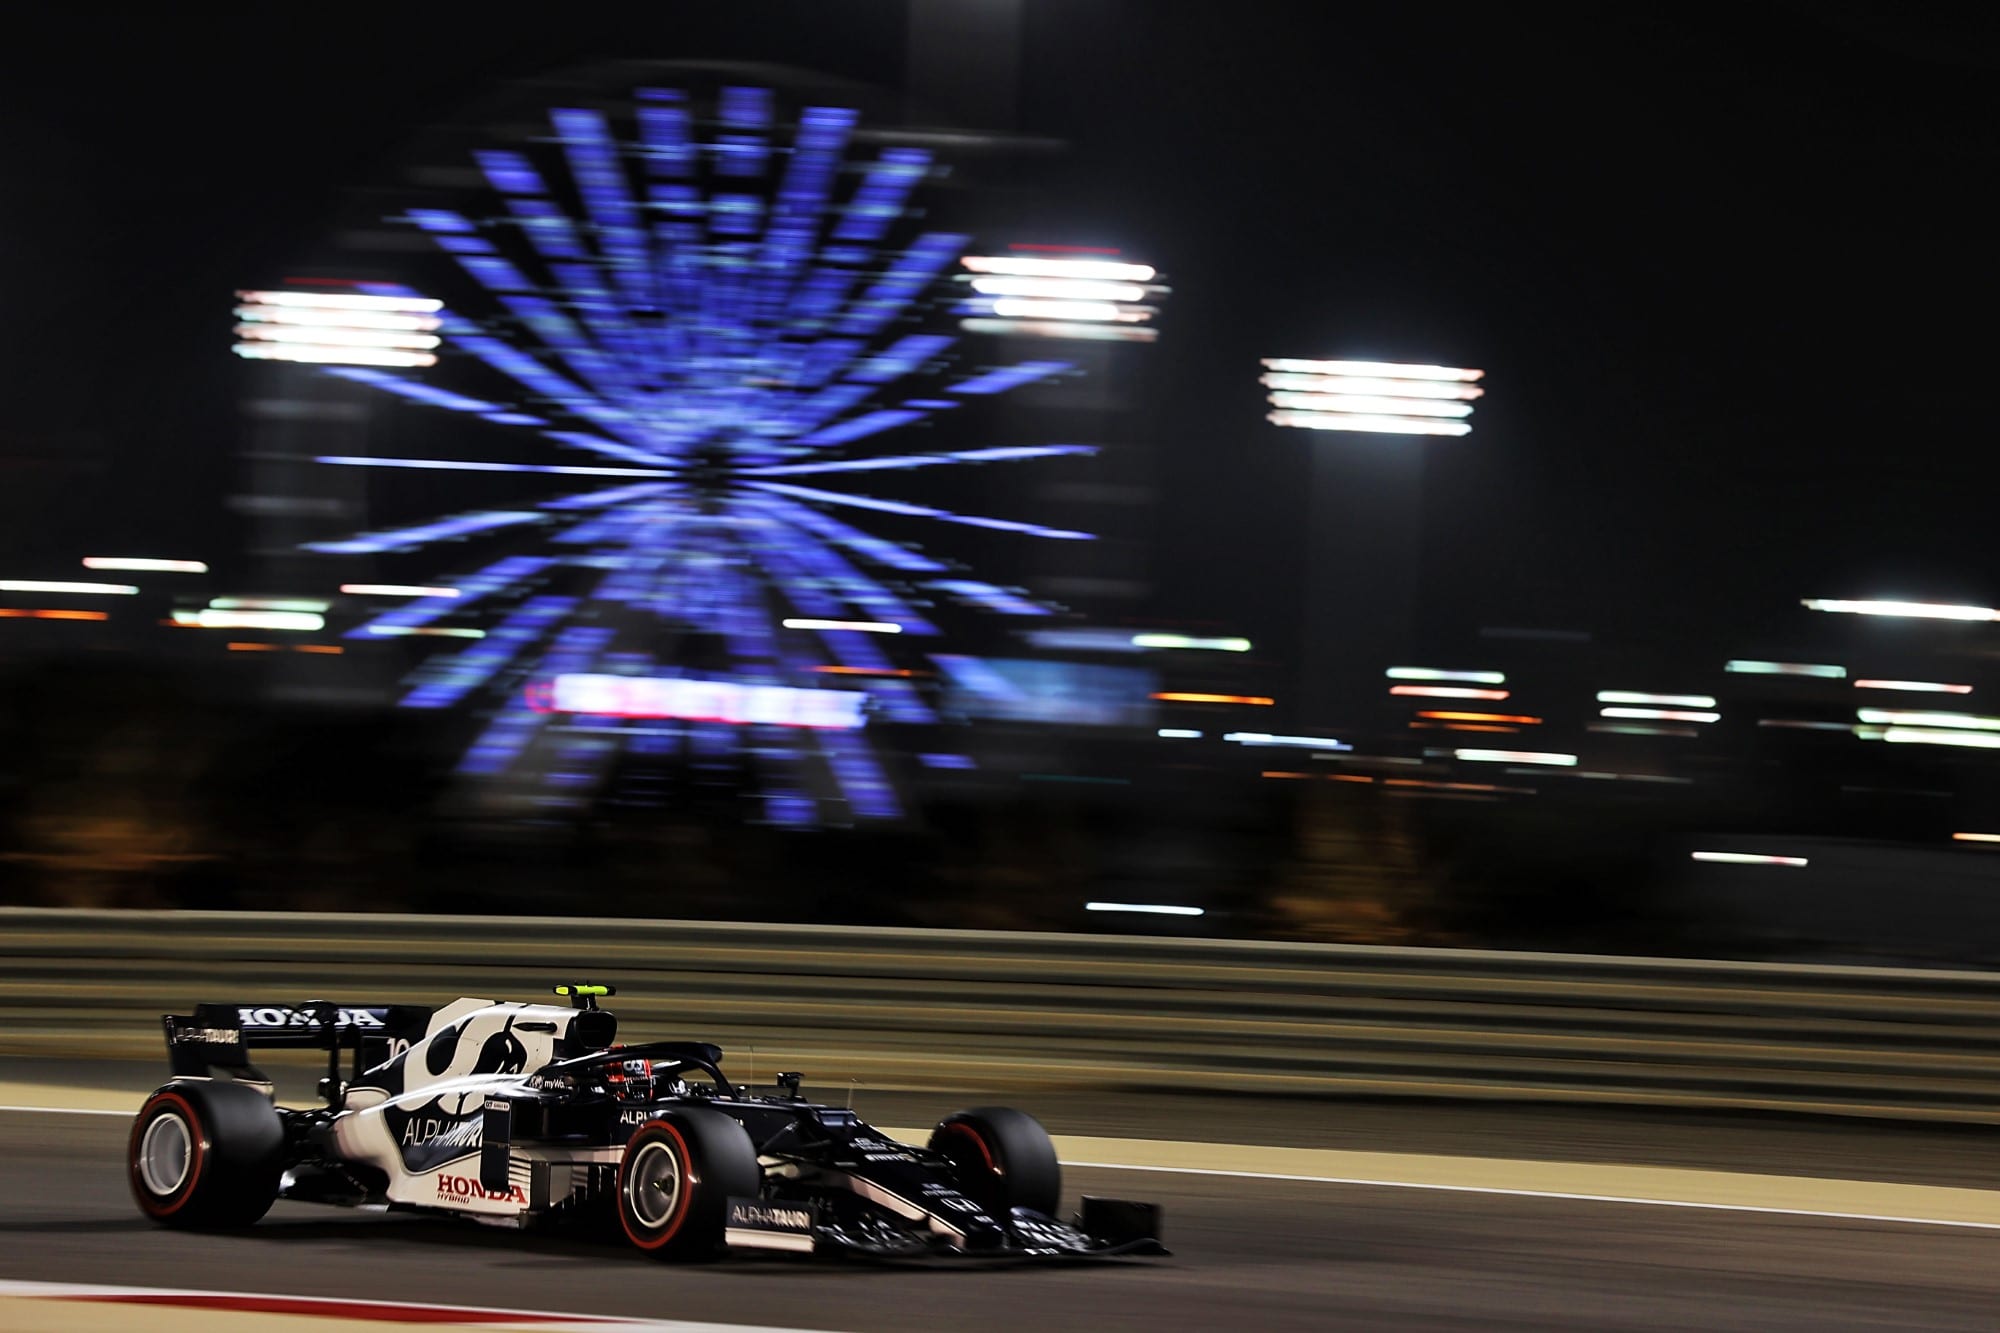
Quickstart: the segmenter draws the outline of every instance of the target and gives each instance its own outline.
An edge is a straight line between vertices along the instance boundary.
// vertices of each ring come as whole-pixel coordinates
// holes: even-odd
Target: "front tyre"
[[[955,1113],[941,1121],[930,1136],[929,1149],[952,1162],[963,1193],[1001,1220],[1017,1207],[1053,1217],[1061,1196],[1061,1171],[1051,1139],[1042,1125],[1032,1117],[1012,1108],[986,1107]]]
[[[199,1229],[225,1229],[248,1226],[263,1217],[277,1196],[284,1167],[284,1131],[275,1107],[264,1094],[248,1086],[228,1082],[190,1081],[166,1084],[148,1098],[134,1124],[128,1146],[128,1180],[141,1211],[161,1225]]]
[[[716,1254],[723,1246],[730,1197],[758,1197],[762,1178],[753,1144],[741,1126],[728,1116],[708,1108],[691,1107],[674,1110],[644,1123],[626,1143],[617,1174],[616,1205],[621,1230],[636,1248],[662,1258],[700,1258]]]

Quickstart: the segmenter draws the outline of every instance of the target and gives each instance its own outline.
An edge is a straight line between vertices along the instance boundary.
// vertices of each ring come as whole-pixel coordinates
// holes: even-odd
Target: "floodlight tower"
[[[1389,722],[1388,700],[1382,686],[1384,666],[1409,656],[1414,637],[1422,551],[1421,528],[1424,452],[1407,436],[1467,436],[1473,401],[1482,396],[1482,370],[1363,361],[1265,358],[1263,377],[1271,409],[1266,418],[1276,426],[1341,433],[1340,440],[1320,443],[1314,450],[1307,587],[1300,689],[1295,715],[1301,724],[1360,734]]]

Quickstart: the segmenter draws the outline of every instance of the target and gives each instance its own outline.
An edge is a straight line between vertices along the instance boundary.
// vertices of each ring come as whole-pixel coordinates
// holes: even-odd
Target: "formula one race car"
[[[948,1115],[921,1149],[892,1141],[848,1111],[801,1098],[799,1073],[780,1073],[774,1086],[753,1090],[725,1078],[717,1046],[680,1040],[616,1046],[616,1017],[595,1002],[610,986],[557,986],[571,1007],[464,998],[443,1007],[198,1004],[191,1016],[163,1016],[173,1079],[148,1097],[130,1133],[129,1184],[142,1211],[161,1224],[201,1228],[246,1227],[282,1198],[354,1207],[438,1210],[505,1227],[574,1220],[613,1226],[636,1248],[663,1257],[695,1257],[744,1249],[890,1257],[1067,1258],[1165,1254],[1153,1205],[1084,1197],[1080,1215],[1059,1221],[1060,1170],[1049,1136],[1032,1117],[1001,1107]],[[324,1107],[291,1109],[275,1105],[273,1084],[248,1059],[251,1046],[325,1048]],[[350,1073],[342,1077],[342,1050],[354,1051]]]

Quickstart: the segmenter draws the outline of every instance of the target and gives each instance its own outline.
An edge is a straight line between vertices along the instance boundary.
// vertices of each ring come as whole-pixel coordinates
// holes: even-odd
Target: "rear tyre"
[[[930,1136],[929,1149],[952,1162],[963,1193],[997,1218],[1004,1219],[1016,1206],[1053,1217],[1061,1197],[1061,1173],[1053,1143],[1043,1126],[1031,1116],[1012,1108],[988,1107],[959,1112],[943,1119]]]
[[[753,1144],[741,1126],[729,1117],[706,1107],[681,1108],[645,1122],[628,1140],[619,1165],[615,1200],[619,1224],[627,1240],[638,1249],[662,1258],[691,1259],[713,1256],[723,1248],[729,1197],[758,1197],[762,1178]]]
[[[128,1180],[141,1211],[161,1225],[199,1229],[225,1229],[249,1226],[263,1216],[277,1197],[284,1168],[285,1138],[282,1123],[271,1100],[255,1088],[230,1082],[190,1081],[166,1084],[147,1099],[134,1123],[128,1146]]]

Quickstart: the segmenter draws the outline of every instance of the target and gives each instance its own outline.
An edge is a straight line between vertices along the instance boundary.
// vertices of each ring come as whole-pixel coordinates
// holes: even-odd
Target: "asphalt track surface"
[[[0,1111],[0,1277],[524,1307],[814,1329],[1227,1328],[1693,1330],[1993,1329],[2000,1326],[2000,1231],[1235,1177],[1072,1168],[1067,1189],[1161,1201],[1174,1258],[1083,1267],[906,1268],[770,1257],[680,1268],[571,1238],[497,1231],[447,1219],[356,1214],[282,1202],[259,1228],[237,1236],[195,1236],[151,1227],[132,1208],[121,1170],[126,1124],[120,1117]],[[1024,1099],[1060,1132],[1664,1164],[1983,1187],[2000,1184],[2000,1146],[1988,1133],[1800,1120],[1530,1108],[1054,1096]],[[965,1098],[862,1093],[856,1108],[882,1124],[921,1124]],[[77,1081],[144,1089],[155,1070],[68,1071]],[[0,1074],[49,1076],[10,1065]]]

